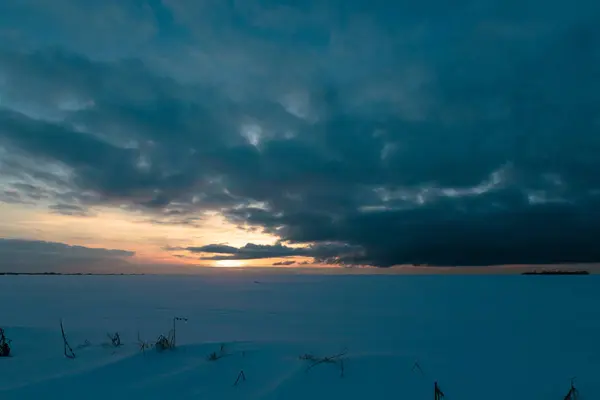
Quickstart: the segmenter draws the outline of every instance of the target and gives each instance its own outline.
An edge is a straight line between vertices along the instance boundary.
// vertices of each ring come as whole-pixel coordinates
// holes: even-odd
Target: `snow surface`
[[[562,399],[573,376],[583,399],[600,399],[600,278],[593,276],[343,276],[226,273],[195,276],[0,276],[0,325],[12,341],[13,357],[0,359],[0,399],[290,399],[433,399],[433,382],[437,380],[448,400]],[[177,349],[160,353],[154,350],[138,351],[137,332],[148,342],[169,331],[174,316],[188,317],[188,323],[177,323]],[[306,371],[311,362],[299,359],[300,354],[332,355],[347,349],[342,378],[339,365],[324,363]],[[59,322],[61,317],[77,359],[64,358]],[[106,346],[107,332],[119,331],[125,345],[117,349]],[[223,344],[227,356],[213,362],[206,358]],[[234,386],[238,374],[243,370],[247,379]],[[92,346],[76,348],[88,339]]]

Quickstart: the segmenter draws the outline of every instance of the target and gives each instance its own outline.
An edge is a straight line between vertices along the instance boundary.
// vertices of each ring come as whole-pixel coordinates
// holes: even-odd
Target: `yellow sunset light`
[[[239,260],[218,260],[220,261],[216,261],[215,265],[218,267],[224,267],[228,268],[235,267],[240,267],[244,265],[243,261]]]

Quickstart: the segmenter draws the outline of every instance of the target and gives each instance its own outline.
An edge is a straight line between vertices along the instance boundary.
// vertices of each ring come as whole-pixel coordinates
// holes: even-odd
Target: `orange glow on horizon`
[[[182,250],[167,250],[168,247],[185,248],[218,243],[236,247],[241,247],[248,243],[271,245],[276,243],[277,237],[258,232],[246,231],[231,224],[219,215],[208,215],[202,221],[202,225],[197,227],[174,225],[152,224],[147,217],[111,208],[96,208],[94,216],[84,217],[52,214],[44,207],[38,206],[34,207],[16,204],[3,204],[0,208],[0,237],[48,241],[88,247],[126,250],[136,252],[135,256],[127,259],[130,264],[140,266],[147,264],[189,268],[214,267],[228,268],[259,267],[285,268],[290,267],[318,267],[317,265],[305,264],[313,259],[303,257],[239,260],[201,260],[202,256],[212,256],[216,254],[196,254]],[[288,261],[296,261],[288,266]]]

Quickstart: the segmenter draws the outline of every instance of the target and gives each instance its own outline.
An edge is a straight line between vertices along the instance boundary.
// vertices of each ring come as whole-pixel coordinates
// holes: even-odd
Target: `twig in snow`
[[[92,346],[92,343],[88,340],[86,339],[83,344],[76,346],[76,349],[81,349]]]
[[[415,362],[411,370],[413,373],[416,369],[417,370],[424,376],[425,375],[423,370],[418,362],[419,361],[415,361]]]
[[[118,347],[122,346],[120,335],[118,332],[116,332],[112,335],[107,333],[107,336],[110,340],[113,347]]]
[[[243,370],[241,370],[237,377],[236,382],[235,380],[234,386],[237,386],[240,381],[241,378],[245,383],[246,379],[246,378]]]
[[[343,357],[347,354],[347,349],[342,352],[331,356],[323,357],[317,357],[311,354],[305,354],[299,357],[300,359],[305,360],[311,361],[311,364],[307,367],[306,372],[307,372],[316,366],[320,364],[326,363],[337,364],[340,366],[341,373],[341,377],[345,376],[344,375],[344,362]]]
[[[76,357],[75,353],[74,352],[68,342],[67,339],[64,329],[62,320],[61,318],[60,323],[61,331],[64,344],[64,356],[70,359],[75,359]]]
[[[303,360],[316,361],[319,359],[315,356],[311,354],[307,353],[303,354],[304,355],[299,356],[299,359]]]
[[[320,364],[325,363],[337,363],[341,360],[339,359],[344,356],[347,352],[345,349],[343,352],[330,356],[319,358],[313,358],[313,362],[307,369],[307,371]]]

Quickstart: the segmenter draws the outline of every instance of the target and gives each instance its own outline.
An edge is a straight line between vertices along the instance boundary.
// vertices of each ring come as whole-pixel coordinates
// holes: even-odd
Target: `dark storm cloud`
[[[19,272],[45,272],[49,271],[58,272],[66,272],[81,271],[92,266],[110,268],[119,267],[127,258],[132,257],[135,253],[130,251],[72,246],[61,243],[30,240],[0,238],[0,271]]]
[[[316,2],[297,7],[172,0],[138,10],[133,3],[122,2],[121,18],[131,18],[133,32],[120,47],[100,24],[70,42],[62,26],[48,23],[50,42],[44,42],[38,32],[24,31],[0,47],[0,198],[13,202],[46,202],[73,207],[113,206],[142,213],[158,224],[201,225],[204,212],[218,212],[243,229],[258,228],[278,236],[282,243],[274,246],[247,245],[240,248],[212,245],[187,251],[215,254],[201,257],[212,260],[307,256],[319,262],[384,266],[397,264],[472,265],[598,261],[600,169],[600,24],[600,6],[592,0],[566,5],[558,1],[462,1],[451,6],[439,1],[399,4],[360,2],[345,5]],[[87,14],[87,5],[80,3],[65,19]],[[3,5],[16,19],[26,11]],[[38,12],[51,22],[49,7]],[[311,245],[306,250],[289,246],[293,243]],[[114,23],[115,34],[125,25]],[[90,45],[99,39],[97,51]]]
[[[232,260],[241,259],[248,260],[252,259],[281,258],[298,256],[311,257],[321,262],[343,254],[350,254],[360,252],[359,248],[349,246],[345,244],[335,243],[322,243],[305,247],[289,247],[281,244],[271,245],[260,245],[249,243],[239,248],[221,244],[213,244],[196,247],[174,248],[168,250],[184,250],[193,253],[198,253],[219,254],[217,255],[200,257],[201,260]]]

